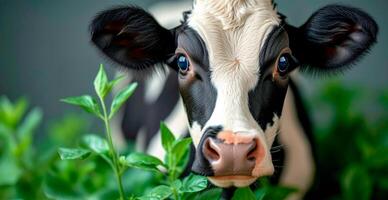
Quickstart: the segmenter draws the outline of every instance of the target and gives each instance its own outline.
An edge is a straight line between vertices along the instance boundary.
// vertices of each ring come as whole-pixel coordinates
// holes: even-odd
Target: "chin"
[[[218,187],[226,188],[234,186],[235,187],[246,187],[250,185],[255,182],[258,178],[259,177],[247,176],[211,176],[213,177],[208,177],[209,181],[213,184]]]
[[[253,183],[260,177],[273,175],[274,171],[274,168],[272,164],[264,167],[265,166],[259,167],[254,169],[252,175],[238,175],[218,176],[211,176],[207,177],[211,183],[218,187],[224,188],[233,187],[246,187],[252,184]]]

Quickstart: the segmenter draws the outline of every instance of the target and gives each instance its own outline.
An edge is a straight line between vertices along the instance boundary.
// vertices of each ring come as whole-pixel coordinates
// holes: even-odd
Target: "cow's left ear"
[[[308,20],[305,24],[298,28],[287,25],[285,26],[288,32],[290,40],[290,46],[294,55],[300,61],[302,70],[326,71],[342,69],[352,65],[367,52],[376,41],[378,30],[378,26],[371,16],[364,12],[358,9],[345,6],[335,5],[330,5],[316,11]]]

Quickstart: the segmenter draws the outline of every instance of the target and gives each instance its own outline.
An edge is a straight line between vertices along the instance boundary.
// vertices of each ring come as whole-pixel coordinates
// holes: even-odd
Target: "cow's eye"
[[[284,54],[279,57],[278,64],[277,68],[280,75],[284,75],[289,71],[290,65],[291,64],[290,61],[291,61],[290,54]]]
[[[182,55],[178,55],[177,62],[178,68],[179,66],[179,71],[182,73],[186,73],[188,71],[190,63],[189,62],[188,58],[184,55],[180,54]]]

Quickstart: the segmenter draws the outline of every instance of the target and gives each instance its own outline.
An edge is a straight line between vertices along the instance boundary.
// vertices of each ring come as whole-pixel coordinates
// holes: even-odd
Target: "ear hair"
[[[131,69],[139,71],[151,69],[151,70],[155,69],[154,65],[163,63],[174,54],[176,45],[175,38],[173,31],[168,30],[159,25],[157,21],[148,13],[143,9],[133,6],[123,6],[114,8],[101,12],[95,17],[90,26],[92,41],[97,47],[99,49],[112,60]]]
[[[359,9],[340,5],[330,5],[320,9],[313,14],[306,23],[299,28],[286,24],[285,27],[290,37],[290,46],[294,54],[302,64],[301,69],[305,71],[309,71],[314,73],[318,71],[337,72],[349,68],[365,55],[376,41],[378,30],[378,26],[371,16]]]

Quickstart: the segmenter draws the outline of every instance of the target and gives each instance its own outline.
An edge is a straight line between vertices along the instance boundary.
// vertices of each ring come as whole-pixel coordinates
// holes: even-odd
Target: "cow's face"
[[[125,7],[108,10],[97,16],[92,25],[92,41],[107,55],[115,61],[129,68],[144,72],[159,63],[165,63],[178,72],[179,89],[185,105],[189,121],[190,133],[196,148],[196,155],[192,170],[197,173],[208,176],[215,185],[222,187],[236,186],[240,187],[249,185],[261,176],[272,175],[274,170],[269,149],[277,133],[290,72],[300,66],[302,70],[333,71],[350,65],[367,51],[376,40],[377,26],[371,17],[358,9],[341,6],[328,6],[319,10],[299,29],[286,24],[278,15],[271,2],[266,0],[248,1],[209,1],[197,0],[192,12],[181,25],[171,30],[165,29],[158,24],[153,17],[143,10],[135,7]]]

